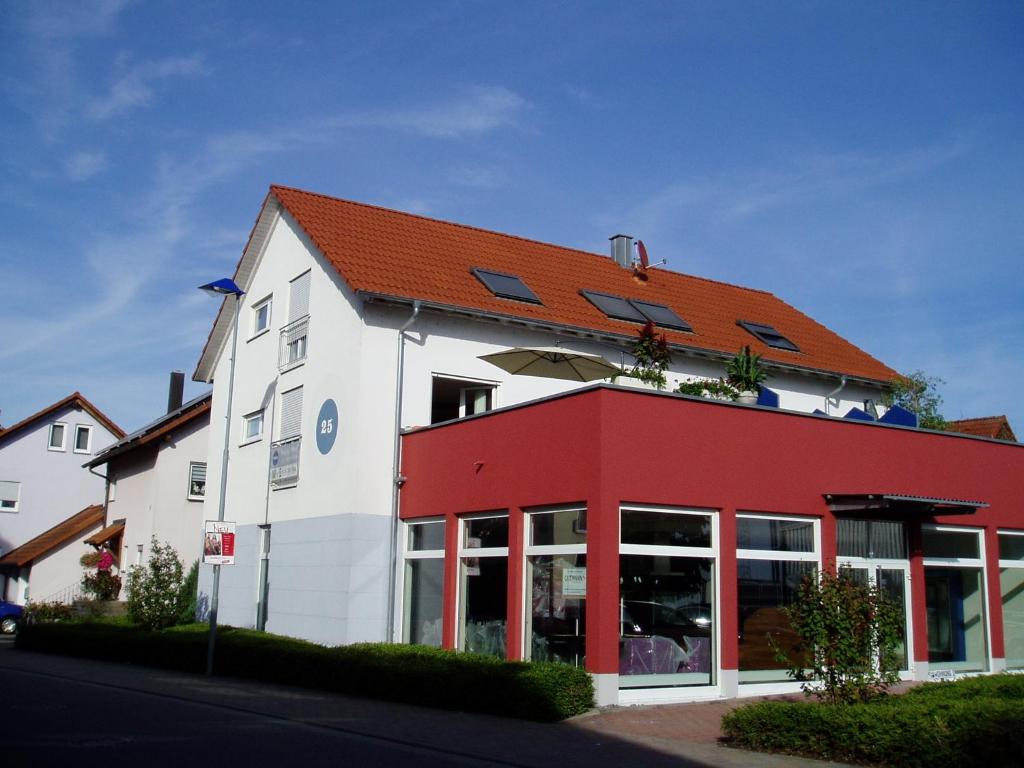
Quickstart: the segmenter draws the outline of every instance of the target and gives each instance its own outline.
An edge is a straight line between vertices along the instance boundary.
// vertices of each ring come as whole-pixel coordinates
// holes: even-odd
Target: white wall
[[[122,542],[121,562],[125,569],[138,563],[138,547],[142,546],[141,564],[147,563],[151,552],[151,537],[174,547],[183,561],[186,571],[201,554],[204,502],[188,499],[189,466],[191,462],[207,462],[209,422],[207,416],[201,416],[173,431],[169,440],[164,438],[115,458],[106,467],[107,474],[116,480],[116,497],[108,503],[107,523],[124,518],[125,526]],[[207,494],[218,492],[216,488],[207,484]]]
[[[97,524],[46,555],[32,562],[29,574],[29,599],[34,602],[70,602],[76,588],[80,586],[85,570],[79,561],[82,556],[95,551],[93,547],[85,544],[84,540],[101,529],[101,524]]]

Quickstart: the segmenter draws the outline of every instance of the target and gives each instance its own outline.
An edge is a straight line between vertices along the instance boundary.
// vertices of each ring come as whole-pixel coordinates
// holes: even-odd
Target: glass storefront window
[[[1000,586],[1003,616],[1004,641],[1006,666],[1010,669],[1024,669],[1024,532],[1000,532],[998,536],[999,540],[1000,572]]]
[[[984,581],[984,565],[979,531],[931,527],[923,527],[927,627],[930,668],[967,672],[988,670],[987,623]]]
[[[445,521],[407,522],[403,602],[403,642],[440,647],[442,642],[444,554]]]
[[[465,651],[505,657],[507,649],[508,528],[508,515],[466,518],[462,522],[464,531],[459,563],[459,648]]]
[[[620,574],[620,688],[712,685],[715,681],[717,647],[715,525],[714,514],[699,512],[622,508],[621,513]]]
[[[559,511],[531,513],[529,517],[530,523],[530,545],[535,546],[552,546],[581,544],[586,545],[586,510],[561,510]]]
[[[749,517],[737,517],[737,549],[745,549],[784,552],[796,552],[811,553],[815,552],[815,524],[811,521]]]
[[[893,559],[904,560],[908,557],[905,529],[903,523],[898,521],[864,520],[840,518],[837,527],[837,552],[840,557],[852,557],[872,559]]]

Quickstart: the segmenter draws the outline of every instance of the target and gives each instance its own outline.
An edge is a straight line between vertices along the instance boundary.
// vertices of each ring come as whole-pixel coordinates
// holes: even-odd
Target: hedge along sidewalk
[[[936,765],[993,767],[1024,765],[1024,675],[999,675],[966,679],[958,682],[925,684],[899,696],[890,696],[867,703],[830,705],[807,702],[764,702],[739,708],[723,717],[723,731],[732,745],[749,749],[904,768],[923,768]]]
[[[446,709],[471,711],[552,723],[587,711],[593,705],[593,685],[589,673],[566,664],[510,662],[491,657],[419,646],[365,643],[347,646],[327,647],[296,639],[222,626],[219,630],[215,674]],[[205,669],[207,625],[191,625],[160,631],[107,623],[73,622],[22,626],[15,641],[19,649],[139,664],[199,674]]]

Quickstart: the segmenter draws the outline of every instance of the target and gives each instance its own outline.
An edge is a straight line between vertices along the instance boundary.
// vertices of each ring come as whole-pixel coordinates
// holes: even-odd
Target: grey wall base
[[[389,519],[385,516],[353,515],[313,518],[275,523],[271,526],[267,631],[330,645],[386,640]],[[255,626],[258,588],[260,532],[259,526],[247,525],[236,528],[236,565],[221,567],[218,624],[250,628]],[[202,565],[200,569],[200,609],[205,615],[212,586],[212,566]]]

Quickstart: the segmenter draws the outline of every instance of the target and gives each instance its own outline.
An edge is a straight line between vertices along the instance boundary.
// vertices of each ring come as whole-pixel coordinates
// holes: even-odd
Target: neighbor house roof
[[[1016,437],[1005,415],[984,417],[957,420],[948,422],[947,427],[948,431],[989,438],[1016,442]]]
[[[0,557],[0,566],[9,566],[22,567],[49,553],[100,524],[104,522],[104,507],[98,504],[87,507],[48,530]]]
[[[125,433],[121,428],[94,405],[78,392],[74,393],[7,428],[0,428],[0,442],[12,436],[35,423],[52,415],[69,406],[87,411],[110,432],[117,438],[123,437]]]
[[[244,289],[273,222],[268,212],[286,210],[352,290],[366,298],[424,302],[429,307],[612,337],[635,338],[638,324],[610,318],[579,293],[584,290],[666,305],[692,326],[692,333],[666,329],[667,340],[678,350],[721,357],[730,356],[746,344],[769,363],[811,371],[843,374],[862,380],[885,383],[898,373],[772,294],[659,268],[647,270],[644,281],[606,256],[279,186],[272,186],[235,277]],[[472,272],[475,267],[519,277],[540,300],[541,304],[496,297]],[[196,378],[210,380],[214,359],[230,328],[230,313],[225,302],[196,371]],[[771,326],[798,346],[798,353],[767,346],[738,324],[738,320]]]
[[[177,409],[171,411],[98,453],[95,457],[83,466],[95,467],[106,463],[117,456],[152,443],[179,428],[209,414],[212,400],[212,393],[207,393],[185,403]]]

